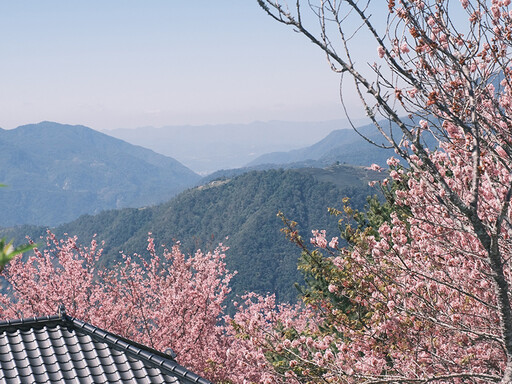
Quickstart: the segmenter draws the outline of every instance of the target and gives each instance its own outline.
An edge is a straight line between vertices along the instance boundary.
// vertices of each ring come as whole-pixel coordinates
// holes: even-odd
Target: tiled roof
[[[64,311],[58,315],[0,322],[0,382],[8,384],[17,383],[135,383],[211,384],[210,382],[181,366],[169,356],[155,350],[136,343],[69,316]]]

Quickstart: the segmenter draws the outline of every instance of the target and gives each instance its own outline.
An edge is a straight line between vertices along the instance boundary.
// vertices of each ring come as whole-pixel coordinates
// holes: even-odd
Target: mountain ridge
[[[176,160],[99,132],[82,125],[69,125],[45,121],[37,124],[27,124],[11,130],[0,130],[0,181],[9,187],[2,189],[1,207],[3,212],[0,222],[1,227],[26,223],[52,225],[72,220],[82,214],[98,212],[105,209],[147,205],[165,201],[198,181],[200,177]]]

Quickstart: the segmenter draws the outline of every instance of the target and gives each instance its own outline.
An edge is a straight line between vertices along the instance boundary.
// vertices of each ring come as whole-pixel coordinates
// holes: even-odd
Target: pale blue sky
[[[145,1],[121,0],[0,0],[0,71],[1,75],[0,98],[0,127],[9,129],[24,124],[48,120],[72,124],[84,124],[96,129],[105,129],[188,124],[245,123],[257,120],[318,121],[344,118],[339,102],[339,77],[329,70],[323,55],[304,38],[272,20],[260,9],[255,0],[149,0]],[[363,112],[355,112],[355,117],[361,117]]]

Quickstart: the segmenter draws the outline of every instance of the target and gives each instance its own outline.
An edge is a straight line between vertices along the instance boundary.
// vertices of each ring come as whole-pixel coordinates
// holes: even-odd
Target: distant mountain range
[[[308,240],[312,229],[327,229],[330,236],[338,235],[338,218],[332,217],[327,213],[327,207],[340,207],[342,198],[348,196],[355,208],[362,208],[368,196],[378,192],[368,186],[368,180],[381,179],[383,175],[361,167],[339,165],[320,169],[309,168],[288,170],[253,171],[231,178],[218,179],[201,186],[187,190],[166,203],[146,208],[105,211],[97,215],[85,215],[70,223],[59,226],[53,230],[60,237],[66,233],[77,235],[82,243],[87,244],[96,233],[99,241],[105,240],[103,263],[108,266],[120,256],[120,252],[145,254],[148,232],[153,232],[156,244],[166,244],[168,248],[178,239],[186,252],[192,252],[197,248],[210,249],[220,242],[229,246],[227,261],[229,269],[239,271],[233,280],[234,294],[241,294],[248,290],[264,293],[275,292],[280,300],[294,301],[297,293],[292,283],[302,280],[296,264],[301,251],[288,241],[279,230],[283,225],[276,215],[281,210],[288,218],[298,222],[301,234]],[[23,241],[26,234],[36,241],[46,232],[46,227],[23,226],[18,228],[0,231],[0,236]]]
[[[203,175],[211,173],[220,169],[230,169],[242,167],[263,154],[276,151],[285,151],[305,147],[320,140],[333,131],[350,127],[346,120],[337,120],[322,122],[284,122],[280,121],[256,122],[249,124],[237,124],[190,126],[143,127],[135,129],[124,129],[104,130],[107,134],[134,144],[138,144],[162,154],[175,158],[195,171]]]
[[[386,161],[389,157],[396,156],[394,149],[388,148],[389,144],[372,123],[357,127],[357,132],[353,129],[342,129],[333,131],[324,138],[316,143],[306,147],[285,152],[278,152],[268,153],[258,157],[246,165],[245,169],[269,169],[279,167],[293,168],[298,166],[323,167],[336,163],[368,166],[375,163],[387,169]],[[381,127],[387,134],[392,136],[399,142],[403,135],[397,125],[386,120],[379,121]],[[421,141],[425,146],[434,149],[438,144],[437,140],[427,131],[422,134]],[[403,123],[417,126],[418,122],[410,118],[403,118]]]
[[[11,130],[0,130],[0,182],[8,186],[0,189],[0,226],[10,226],[27,223],[34,224],[54,225],[72,220],[85,213],[96,213],[107,209],[151,205],[168,200],[179,192],[196,183],[201,177],[174,159],[162,155],[141,147],[133,145],[83,126],[72,126],[49,122],[42,123],[22,126]]]
[[[322,167],[337,162],[357,165],[368,166],[374,163],[378,164],[382,166],[386,166],[386,160],[395,153],[392,149],[379,149],[360,135],[363,135],[378,144],[384,144],[383,139],[372,123],[358,128],[359,134],[352,129],[341,129],[330,132],[327,136],[318,142],[310,146],[285,152],[275,152],[262,155],[247,164],[247,167],[251,167],[260,166],[265,164],[269,166],[279,164],[303,163],[305,162],[312,166]]]

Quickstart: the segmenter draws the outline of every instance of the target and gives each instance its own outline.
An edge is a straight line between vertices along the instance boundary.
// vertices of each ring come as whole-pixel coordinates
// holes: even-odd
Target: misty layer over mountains
[[[346,129],[351,127],[345,119],[325,122],[283,122],[279,121],[261,122],[256,122],[249,124],[240,124],[189,126],[143,127],[135,129],[123,129],[105,130],[104,133],[137,145],[145,147],[167,156],[171,156],[201,175],[205,175],[221,169],[229,169],[243,167],[260,156],[271,152],[292,150],[309,146],[322,139],[334,130]]]

